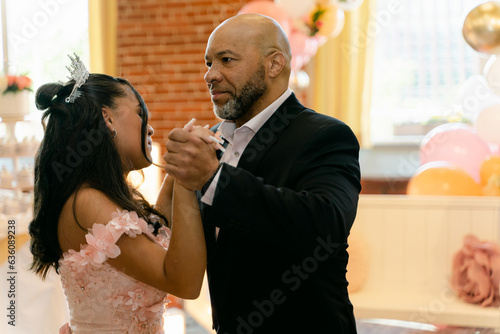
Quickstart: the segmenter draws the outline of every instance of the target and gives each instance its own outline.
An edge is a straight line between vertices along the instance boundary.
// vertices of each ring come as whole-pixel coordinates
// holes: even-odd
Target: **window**
[[[6,74],[15,75],[27,75],[32,79],[34,92],[41,85],[49,82],[66,81],[69,73],[64,66],[70,64],[66,54],[78,53],[87,64],[89,59],[88,26],[88,0],[0,0],[0,26],[1,30],[0,51],[1,68],[0,77]],[[12,185],[11,176],[15,178],[14,184],[20,187],[21,174],[27,171],[33,174],[33,152],[44,135],[40,121],[42,112],[35,109],[34,93],[31,93],[29,104],[31,113],[26,117],[24,122],[0,122],[0,187],[9,189]]]
[[[379,143],[412,142],[419,143],[423,136],[433,127],[445,122],[454,121],[470,122],[470,115],[460,107],[460,90],[463,83],[471,76],[481,72],[482,56],[473,50],[464,40],[462,34],[463,19],[468,10],[485,1],[463,0],[377,0],[377,17],[381,27],[376,36],[375,48],[370,131],[371,141],[375,144]],[[398,8],[397,12],[388,9]]]
[[[68,54],[78,53],[84,62],[88,64],[89,53],[88,32],[88,0],[1,0],[5,5],[2,17],[6,18],[6,31],[2,31],[2,41],[0,45],[2,49],[2,63],[4,67],[3,55],[7,54],[7,61],[8,73],[14,75],[27,74],[33,81],[33,90],[48,82],[67,81],[68,72],[65,66],[69,64]],[[33,124],[19,124],[16,128],[16,136],[19,141],[29,133],[33,134],[33,125],[37,125],[36,135],[41,138],[41,128],[38,127],[41,114],[34,106],[34,94],[30,94],[30,102]],[[4,129],[0,126],[0,138],[5,136]],[[6,73],[5,66],[1,73]]]
[[[1,49],[2,47],[2,52],[0,52],[0,62],[1,66],[5,67],[7,65],[5,64],[4,63],[4,52],[3,52],[5,48],[3,43],[5,39],[3,36],[6,35],[4,31],[5,30],[3,25],[7,22],[4,19],[5,3],[4,1],[0,0],[0,36],[2,36],[2,44]]]

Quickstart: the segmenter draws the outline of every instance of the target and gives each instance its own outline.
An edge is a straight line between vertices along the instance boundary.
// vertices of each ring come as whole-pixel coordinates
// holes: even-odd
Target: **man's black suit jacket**
[[[296,333],[356,333],[352,306],[349,300],[345,275],[348,258],[347,238],[355,217],[360,189],[359,144],[351,129],[340,121],[305,108],[292,94],[278,109],[255,135],[243,153],[236,168],[223,163],[212,206],[201,204],[207,247],[208,264],[207,269],[215,329],[221,334]],[[216,240],[215,226],[221,228]]]

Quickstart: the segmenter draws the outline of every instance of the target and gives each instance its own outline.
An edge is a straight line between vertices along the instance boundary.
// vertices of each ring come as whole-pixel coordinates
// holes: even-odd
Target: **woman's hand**
[[[173,176],[167,174],[162,183],[155,205],[155,209],[162,213],[168,220],[170,224],[172,221],[172,210],[173,192],[174,184],[175,180]]]
[[[194,134],[198,136],[206,142],[214,147],[214,149],[224,151],[224,148],[222,147],[223,141],[220,137],[219,133],[215,134],[215,133],[208,129],[208,125],[203,127],[195,125],[194,124],[195,119],[193,119],[185,125],[183,129]]]

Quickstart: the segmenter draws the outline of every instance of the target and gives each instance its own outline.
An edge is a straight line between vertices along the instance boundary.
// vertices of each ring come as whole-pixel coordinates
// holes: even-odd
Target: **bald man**
[[[218,334],[307,333],[356,333],[353,309],[348,297],[345,273],[348,259],[347,238],[355,217],[360,189],[359,145],[350,128],[339,120],[317,113],[303,106],[288,87],[290,72],[291,53],[287,37],[277,22],[268,17],[255,14],[245,14],[228,19],[215,29],[208,40],[205,56],[207,71],[205,77],[210,92],[215,114],[223,120],[211,130],[220,132],[226,143],[225,152],[215,152],[213,146],[189,128],[172,130],[167,143],[166,170],[185,186],[200,191],[200,204],[205,228],[208,262],[207,270],[212,306],[213,324]]]

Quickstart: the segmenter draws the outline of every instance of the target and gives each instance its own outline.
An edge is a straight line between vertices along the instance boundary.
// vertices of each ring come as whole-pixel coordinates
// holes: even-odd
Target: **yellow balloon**
[[[443,162],[432,162],[422,166],[410,180],[408,184],[407,191],[407,195],[435,195],[468,196],[479,196],[483,195],[482,189],[467,172],[458,167],[447,164]]]
[[[500,3],[492,1],[489,1],[481,4],[472,9],[467,15],[464,21],[463,28],[463,35],[466,42],[475,50],[482,53],[491,54],[496,54],[500,53]]]

